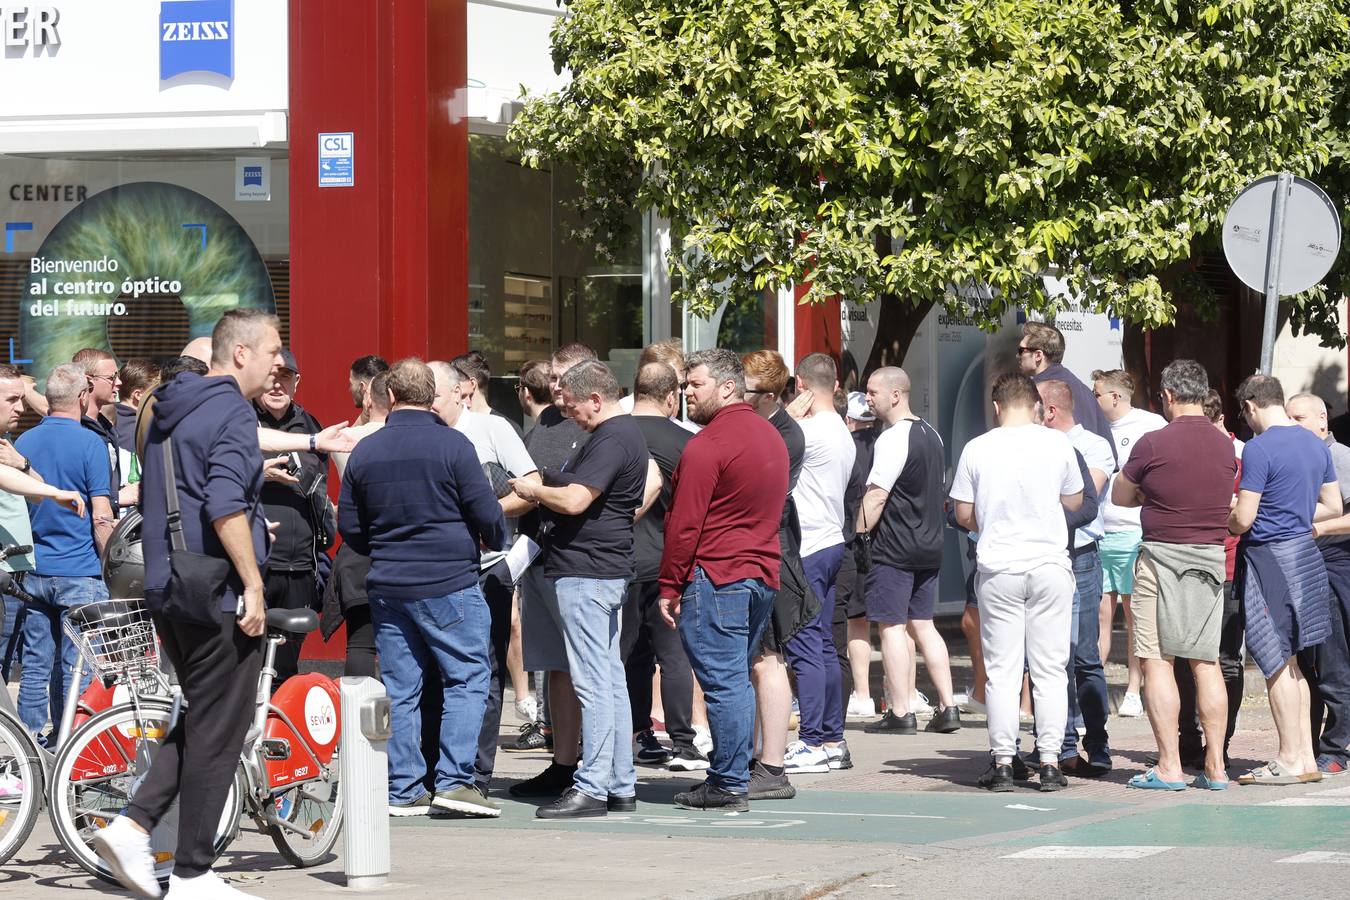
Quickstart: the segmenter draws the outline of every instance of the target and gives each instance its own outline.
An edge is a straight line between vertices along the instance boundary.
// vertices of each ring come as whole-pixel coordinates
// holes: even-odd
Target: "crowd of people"
[[[389,814],[500,816],[492,785],[497,751],[550,751],[550,765],[506,793],[541,800],[540,819],[587,817],[635,809],[638,764],[705,774],[674,801],[685,809],[746,810],[750,801],[793,798],[793,775],[851,768],[844,721],[863,718],[865,732],[898,735],[961,730],[963,710],[986,715],[991,761],[977,783],[998,792],[1030,778],[1044,792],[1111,771],[1106,661],[1117,604],[1124,605],[1129,679],[1118,715],[1148,714],[1158,758],[1128,784],[1141,790],[1226,789],[1246,651],[1264,673],[1280,742],[1270,762],[1238,777],[1242,784],[1294,784],[1343,773],[1350,758],[1350,514],[1350,450],[1329,436],[1326,405],[1308,393],[1286,398],[1276,378],[1252,375],[1234,396],[1252,438],[1244,444],[1225,428],[1223,400],[1196,361],[1178,358],[1161,372],[1158,415],[1132,406],[1136,387],[1127,371],[1094,371],[1090,387],[1063,366],[1064,336],[1050,324],[1027,323],[1008,371],[991,380],[992,428],[952,457],[935,428],[912,411],[910,374],[891,366],[870,372],[864,390],[844,395],[833,358],[811,353],[790,370],[778,352],[682,351],[677,340],[644,349],[630,390],[586,345],[570,344],[519,369],[518,396],[529,430],[489,406],[490,366],[479,352],[444,361],[356,359],[349,377],[357,421],[325,428],[296,402],[301,364],[280,342],[275,318],[238,310],[164,367],[88,349],[51,373],[41,396],[15,370],[0,366],[0,411],[14,428],[26,402],[46,413],[40,424],[0,447],[0,539],[35,545],[33,557],[11,559],[37,603],[7,606],[4,667],[21,660],[20,709],[34,733],[58,720],[71,666],[58,628],[63,610],[108,596],[99,555],[124,512],[140,506],[146,595],[197,719],[213,716],[211,728],[174,730],[127,814],[100,833],[99,848],[129,885],[146,887],[145,839],[173,798],[214,822],[247,721],[265,607],[321,609],[325,638],[346,624],[346,673],[381,677],[391,697]],[[948,529],[958,529],[969,559],[965,616],[974,681],[958,694],[935,612]],[[204,615],[184,593],[173,544],[230,563],[230,576]],[[204,835],[181,833],[174,879],[212,879]],[[502,745],[502,715],[508,685],[524,726]],[[872,623],[881,652],[881,696],[871,690]],[[174,761],[193,753],[201,778],[180,784]],[[915,689],[918,658],[923,658],[935,703]],[[299,641],[278,665],[279,679],[297,671]],[[1035,750],[1023,757],[1018,734],[1030,716]],[[335,507],[329,500],[330,461],[341,484]]]

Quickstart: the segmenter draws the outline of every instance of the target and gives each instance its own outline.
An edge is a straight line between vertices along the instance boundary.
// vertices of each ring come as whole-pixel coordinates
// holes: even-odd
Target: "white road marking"
[[[1289,797],[1265,802],[1259,805],[1265,806],[1288,807],[1350,807],[1350,788],[1342,787],[1334,789],[1319,791],[1310,795],[1299,797]]]
[[[1055,811],[1055,808],[1047,808],[1039,807],[1023,804],[1009,804],[1004,807],[1008,809],[1028,811]]]
[[[1071,846],[1049,845],[1029,849],[1001,857],[1005,859],[1111,859],[1132,860],[1145,858],[1165,852],[1174,848],[1170,846]]]
[[[1291,864],[1327,864],[1350,865],[1350,853],[1322,851],[1311,851],[1295,856],[1277,860],[1276,863]]]
[[[878,817],[889,818],[942,820],[947,818],[943,816],[908,814],[892,814],[829,812],[801,811],[776,809],[766,810],[756,809],[755,813],[766,814],[804,815],[858,817],[873,818]]]
[[[789,828],[806,824],[804,820],[792,819],[777,821],[768,821],[760,819],[745,819],[732,815],[725,815],[718,819],[698,819],[690,817],[650,815],[609,815],[611,816],[575,820],[579,825],[593,821],[597,823],[612,822],[622,822],[635,825],[650,825],[662,827],[703,828],[725,829],[730,828],[751,828],[774,829]]]

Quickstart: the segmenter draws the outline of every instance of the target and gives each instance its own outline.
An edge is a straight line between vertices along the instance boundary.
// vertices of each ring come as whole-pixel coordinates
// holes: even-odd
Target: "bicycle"
[[[235,780],[218,824],[215,851],[218,856],[236,836],[241,815],[246,812],[292,865],[309,868],[327,858],[341,831],[344,805],[339,779],[340,698],[334,681],[318,673],[290,677],[272,697],[276,648],[287,639],[286,633],[307,633],[318,627],[318,618],[311,610],[268,610],[266,644],[257,687],[253,725],[246,736]],[[122,812],[148,769],[156,746],[174,727],[182,700],[178,696],[173,703],[151,698],[110,707],[82,724],[62,746],[54,765],[48,799],[58,840],[87,872],[116,885],[117,881],[91,844],[93,834]],[[139,637],[144,627],[131,616],[110,619],[105,615],[98,626],[83,623],[81,650],[99,670],[128,668],[143,652]],[[172,869],[172,845],[177,829],[177,817],[171,812],[150,835],[158,878],[165,884]]]

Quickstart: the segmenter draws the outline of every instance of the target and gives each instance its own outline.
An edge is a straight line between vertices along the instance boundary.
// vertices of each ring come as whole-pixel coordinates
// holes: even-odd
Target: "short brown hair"
[[[19,368],[13,365],[7,364],[0,364],[0,380],[17,379],[21,378],[22,374]]]
[[[634,384],[634,400],[647,400],[654,403],[663,403],[670,394],[679,392],[679,384],[674,367],[659,360],[640,365]]]
[[[827,354],[816,352],[805,356],[797,365],[796,374],[801,381],[813,389],[832,392],[838,379],[838,368],[834,359]]]
[[[390,404],[388,393],[389,389],[389,371],[379,372],[371,379],[369,393],[371,406],[383,412],[389,412]]]
[[[480,351],[472,350],[467,353],[457,356],[451,361],[457,368],[474,381],[477,388],[485,393],[488,389],[491,376],[490,366],[486,359]]]
[[[1028,376],[1018,373],[1006,373],[995,379],[990,398],[1002,408],[1034,408],[1041,400],[1035,384]]]
[[[1127,399],[1133,396],[1135,389],[1135,383],[1133,377],[1126,371],[1122,369],[1113,369],[1111,370],[1094,370],[1091,376],[1094,384],[1099,382],[1105,385],[1110,389],[1121,394]]]
[[[775,351],[764,349],[746,353],[742,358],[742,363],[746,377],[755,379],[762,390],[770,391],[775,395],[780,395],[789,381],[790,373],[781,355]]]
[[[408,357],[395,363],[387,374],[389,391],[393,394],[394,403],[424,408],[430,408],[435,399],[435,377],[430,367],[420,359],[415,357]]]
[[[1045,405],[1053,406],[1072,416],[1074,410],[1074,400],[1072,392],[1067,383],[1057,380],[1047,380],[1035,384]]]
[[[160,368],[153,360],[146,358],[131,358],[125,362],[119,372],[119,378],[122,384],[122,390],[127,396],[138,390],[146,390],[152,388],[160,379]]]
[[[71,362],[82,366],[87,375],[93,375],[99,362],[106,360],[116,361],[114,354],[99,348],[87,347],[76,352],[72,358]]]
[[[578,342],[574,342],[562,346],[552,354],[552,360],[561,364],[572,365],[584,361],[598,359],[595,351],[588,346]]]
[[[1222,396],[1217,390],[1210,388],[1202,401],[1202,407],[1205,415],[1212,423],[1223,424],[1224,420],[1224,408]]]
[[[1253,402],[1257,409],[1263,409],[1275,406],[1283,407],[1285,402],[1283,388],[1278,379],[1272,376],[1263,374],[1255,374],[1243,380],[1236,393],[1236,398],[1240,406],[1247,402]]]
[[[1025,322],[1022,329],[1026,347],[1041,351],[1050,363],[1059,363],[1063,360],[1065,349],[1065,342],[1062,333],[1054,326],[1046,323],[1036,322]]]
[[[227,311],[218,321],[212,331],[212,365],[223,368],[231,363],[235,345],[243,345],[256,350],[256,345],[261,339],[262,330],[269,327],[280,332],[280,321],[275,315],[258,308],[237,308]]]
[[[656,362],[664,363],[677,371],[684,370],[684,357],[682,341],[676,337],[668,340],[657,342],[649,345],[644,348],[638,360],[639,368],[649,363]]]
[[[539,404],[550,404],[552,400],[550,381],[549,361],[544,360],[529,360],[520,367],[518,375],[521,385],[525,387],[529,394],[532,402]]]

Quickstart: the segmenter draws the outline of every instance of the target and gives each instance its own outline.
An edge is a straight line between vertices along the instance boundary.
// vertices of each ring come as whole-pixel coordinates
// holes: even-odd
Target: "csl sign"
[[[233,79],[233,54],[234,20],[233,0],[162,0],[159,19],[160,79],[166,80],[188,72],[207,72]]]

